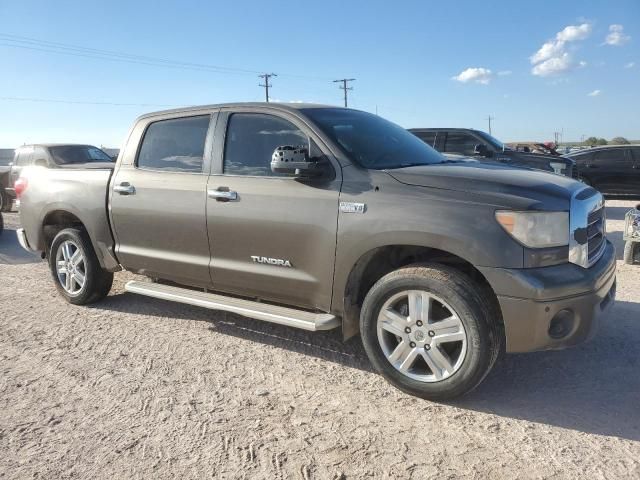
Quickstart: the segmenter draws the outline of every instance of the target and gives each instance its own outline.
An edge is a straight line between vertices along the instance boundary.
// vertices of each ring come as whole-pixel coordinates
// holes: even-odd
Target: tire
[[[0,214],[0,234],[1,236],[4,228],[4,221],[1,211]]]
[[[112,286],[113,274],[101,268],[93,247],[87,233],[83,230],[75,228],[68,228],[59,232],[52,242],[49,254],[49,264],[53,279],[58,291],[67,302],[76,305],[85,305],[101,300],[108,294]],[[77,279],[84,278],[82,285]],[[78,263],[73,265],[74,257]],[[70,248],[65,253],[66,247]]]
[[[636,263],[640,263],[640,242],[625,241],[625,244],[623,256],[623,260],[625,264],[632,265]]]
[[[493,366],[500,353],[504,340],[504,331],[500,320],[492,313],[491,303],[483,299],[483,290],[466,275],[452,268],[436,264],[422,264],[402,268],[384,276],[372,287],[366,296],[361,311],[360,323],[362,340],[368,356],[375,369],[391,384],[410,395],[432,400],[448,400],[468,393],[481,383]],[[412,350],[406,357],[408,362],[413,354],[415,359],[407,372],[400,371],[403,366],[393,365],[397,351],[396,343]],[[425,305],[425,299],[429,299],[430,313],[421,326],[416,319],[425,313],[413,315],[408,304]],[[407,322],[403,335],[398,335],[397,325],[404,325],[403,320]],[[385,312],[392,311],[392,317],[379,316],[384,307]],[[406,312],[403,296],[409,291]],[[447,338],[456,339],[460,337],[465,339],[440,343]],[[440,327],[456,323],[455,327]],[[448,365],[440,370],[436,365]],[[406,327],[412,328],[411,333],[407,333]],[[422,298],[417,302],[409,299]],[[416,307],[415,311],[425,312]]]

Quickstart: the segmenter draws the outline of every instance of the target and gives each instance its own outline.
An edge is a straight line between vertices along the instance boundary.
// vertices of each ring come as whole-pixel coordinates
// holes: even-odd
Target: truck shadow
[[[474,392],[459,400],[448,403],[456,407],[589,433],[613,436],[640,441],[640,418],[637,413],[640,403],[640,324],[635,319],[640,318],[640,303],[619,301],[601,327],[600,332],[592,342],[569,350],[503,356],[486,379]],[[109,297],[93,308],[105,309],[133,313],[143,312],[147,315],[209,322],[211,331],[311,356],[369,372],[373,371],[358,337],[343,343],[339,330],[313,333],[254,320],[236,315],[202,309],[124,293]]]

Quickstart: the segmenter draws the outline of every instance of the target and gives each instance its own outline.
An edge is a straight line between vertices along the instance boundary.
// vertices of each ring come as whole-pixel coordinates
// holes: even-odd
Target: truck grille
[[[587,229],[588,243],[588,258],[590,264],[594,263],[602,254],[605,244],[605,222],[604,207],[600,207],[600,208],[590,213],[588,217],[588,225]]]
[[[574,193],[571,201],[570,220],[569,261],[588,269],[601,258],[606,248],[606,238],[604,201],[602,195],[591,187],[584,187]]]

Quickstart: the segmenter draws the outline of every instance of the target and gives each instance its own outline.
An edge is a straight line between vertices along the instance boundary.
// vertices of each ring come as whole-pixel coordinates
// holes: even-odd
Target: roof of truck
[[[274,108],[282,110],[288,110],[292,111],[311,108],[344,108],[340,106],[310,103],[292,103],[270,102],[237,102],[235,103],[228,103],[204,105],[191,106],[172,109],[157,111],[144,114],[137,118],[141,119],[161,115],[175,113],[183,113],[220,108],[247,107],[263,107]]]

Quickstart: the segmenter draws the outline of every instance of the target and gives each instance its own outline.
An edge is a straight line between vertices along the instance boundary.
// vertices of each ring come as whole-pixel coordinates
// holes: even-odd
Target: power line
[[[333,80],[334,83],[343,83],[341,84],[343,85],[338,87],[344,91],[344,107],[348,107],[348,99],[347,94],[348,90],[353,90],[353,87],[349,87],[347,86],[348,82],[351,82],[357,80],[354,78],[345,78],[343,79]]]
[[[257,76],[264,79],[264,84],[260,84],[258,85],[265,88],[265,99],[268,104],[269,101],[269,88],[273,86],[269,83],[269,78],[278,76],[277,74],[273,73],[267,74],[269,73],[265,73]]]
[[[94,59],[112,61],[151,66],[211,72],[211,73],[245,75],[254,75],[262,71],[249,69],[192,62],[186,62],[157,57],[138,55],[117,51],[99,49],[20,36],[0,33],[0,46],[15,48]],[[318,81],[327,81],[329,78],[287,73],[281,73],[285,76],[310,79]]]
[[[97,105],[120,106],[158,107],[182,107],[191,106],[193,105],[177,104],[164,104],[142,103],[124,103],[108,102],[86,101],[63,100],[59,99],[51,99],[27,97],[16,97],[0,96],[0,100],[7,101],[18,101],[29,102],[50,103],[69,104],[86,105]]]

